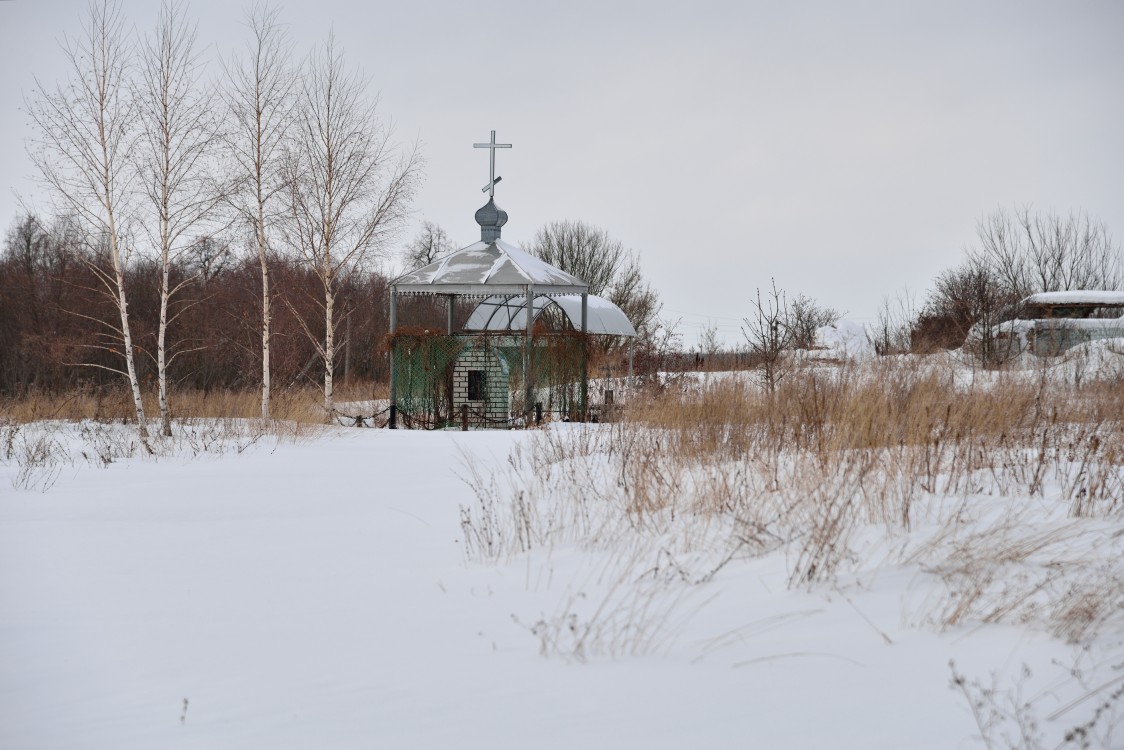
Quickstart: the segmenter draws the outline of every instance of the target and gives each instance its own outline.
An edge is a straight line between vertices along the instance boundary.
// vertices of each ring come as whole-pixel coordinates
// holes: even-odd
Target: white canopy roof
[[[579,279],[538,259],[519,248],[500,239],[489,242],[477,242],[425,267],[405,274],[394,281],[392,287],[403,293],[487,295],[512,295],[524,293],[530,284],[538,294],[579,294],[588,290],[588,285]]]
[[[492,296],[481,302],[473,311],[464,327],[465,331],[497,331],[522,330],[526,328],[526,298],[522,296]],[[635,337],[637,332],[623,311],[610,301],[590,294],[587,298],[587,324],[586,329],[588,333]],[[533,301],[534,319],[538,319],[544,309],[553,304],[562,310],[576,330],[581,329],[581,294],[550,296],[536,296]]]
[[[1086,290],[1072,290],[1068,291],[1044,292],[1031,295],[1023,301],[1029,304],[1048,305],[1071,305],[1124,306],[1124,291]]]

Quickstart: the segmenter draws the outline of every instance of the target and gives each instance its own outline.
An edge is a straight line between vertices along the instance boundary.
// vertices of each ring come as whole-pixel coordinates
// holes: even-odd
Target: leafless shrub
[[[798,550],[794,560],[790,564],[789,586],[795,586],[831,580],[839,566],[847,555],[849,535],[858,521],[855,505],[860,501],[858,484],[870,467],[850,459],[842,464],[834,475],[813,475],[817,481],[799,484],[794,497],[787,502],[796,518],[791,533],[798,541]]]
[[[1065,669],[1066,675],[1053,683],[1049,690],[1030,690],[1034,675],[1028,665],[1023,665],[1018,677],[1010,686],[1003,687],[999,675],[992,673],[988,682],[969,678],[957,669],[955,661],[949,661],[951,673],[950,688],[961,694],[968,705],[979,732],[979,738],[988,749],[1008,748],[1022,750],[1045,750],[1049,748],[1105,748],[1113,746],[1112,736],[1120,720],[1118,709],[1124,694],[1124,676],[1117,675],[1095,686],[1089,684],[1086,669],[1080,665],[1082,658],[1080,653],[1074,665]],[[1067,692],[1080,691],[1080,696],[1045,716],[1045,700],[1054,700],[1063,690]],[[1057,721],[1077,708],[1087,710],[1087,718],[1060,731]],[[1105,672],[1105,664],[1097,664],[1092,671],[1098,674]]]
[[[958,266],[941,273],[934,282],[934,288],[928,294],[923,315],[929,320],[944,320],[951,329],[950,336],[944,343],[951,349],[965,344],[982,363],[991,364],[1008,360],[1012,352],[998,348],[993,328],[999,321],[1004,308],[1019,301],[1018,293],[1005,288],[999,275],[985,259],[971,255]],[[969,341],[965,341],[973,324],[979,324],[978,335]]]
[[[61,472],[66,457],[64,447],[50,434],[24,435],[15,450],[14,459],[17,471],[12,478],[12,486],[17,489],[45,492],[51,488],[57,480]]]
[[[252,419],[202,419],[173,422],[173,436],[152,437],[147,443],[121,423],[87,420],[74,423],[55,421],[23,425],[10,421],[0,421],[0,444],[3,448],[1,465],[11,464],[11,483],[15,488],[45,492],[53,486],[67,467],[91,466],[104,469],[123,460],[134,459],[153,461],[169,457],[193,457],[243,452],[267,439],[282,442],[296,441],[323,432],[319,426]]]
[[[713,369],[716,356],[722,352],[723,347],[717,324],[710,323],[700,332],[698,344],[698,353],[703,359],[703,369]]]
[[[77,423],[77,433],[83,444],[78,453],[87,461],[101,468],[107,467],[120,459],[133,457],[137,454],[138,444],[128,435],[123,433],[114,426],[98,422],[89,421]]]
[[[784,365],[786,352],[793,344],[794,332],[790,322],[790,313],[783,291],[778,290],[774,279],[771,289],[763,299],[759,288],[751,315],[744,320],[743,333],[753,360],[757,362],[762,384],[768,392],[772,393],[786,372]]]
[[[905,354],[911,351],[913,344],[913,334],[919,315],[913,295],[906,288],[894,298],[884,297],[873,328],[868,331],[868,335],[879,355]]]
[[[501,543],[505,533],[500,526],[502,521],[496,506],[498,495],[494,477],[484,478],[471,462],[467,462],[470,474],[468,481],[476,497],[476,505],[469,507],[461,506],[460,513],[465,555],[471,559],[496,560],[502,552]]]
[[[2,417],[0,420],[0,443],[5,461],[11,461],[15,454],[15,448],[16,440],[22,428],[21,424],[7,417]]]
[[[1124,608],[1124,571],[1113,559],[1099,565],[1093,564],[1087,566],[1080,577],[1070,576],[1071,580],[1050,601],[1046,617],[1052,633],[1072,643],[1086,642],[1100,632],[1120,627]]]
[[[789,307],[790,320],[789,325],[793,334],[793,346],[798,349],[811,349],[815,343],[816,333],[819,328],[835,324],[845,315],[838,310],[821,304],[815,300],[803,294],[799,294],[791,303]]]
[[[1031,676],[1030,668],[1024,665],[1021,679],[1012,691],[999,690],[995,675],[987,686],[978,680],[970,680],[956,670],[955,662],[951,661],[949,665],[952,672],[950,687],[960,692],[968,703],[980,733],[979,737],[988,748],[1022,748],[1026,750],[1043,747],[1043,737],[1032,702],[1023,695],[1023,686]]]
[[[1118,687],[1097,703],[1088,720],[1071,728],[1064,736],[1064,745],[1087,750],[1094,748],[1106,748],[1112,746],[1112,737],[1115,729],[1121,721],[1119,710],[1121,700],[1124,696],[1124,684],[1120,684]],[[1119,679],[1113,683],[1121,683]]]
[[[980,529],[977,523],[960,532],[964,519],[950,520],[947,530],[906,558],[943,582],[944,594],[929,604],[922,617],[941,627],[951,627],[968,621],[1017,624],[1039,628],[1073,643],[1086,642],[1103,632],[1124,628],[1124,565],[1119,562],[1124,545],[1113,531],[1085,520],[1036,525],[1023,516],[1029,513],[1025,508]]]
[[[545,657],[559,657],[583,662],[590,658],[636,656],[665,652],[672,644],[678,631],[690,617],[681,612],[681,606],[691,593],[689,588],[647,578],[634,582],[619,578],[594,600],[590,601],[584,592],[570,592],[556,612],[542,617],[527,628],[540,642],[540,654]]]

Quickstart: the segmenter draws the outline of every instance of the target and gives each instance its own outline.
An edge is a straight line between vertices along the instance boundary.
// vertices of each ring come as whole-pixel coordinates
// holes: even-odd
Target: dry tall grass
[[[782,551],[787,562],[790,587],[833,583],[843,569],[857,570],[874,564],[862,556],[872,533],[897,545],[897,564],[917,567],[942,592],[919,604],[909,619],[947,628],[967,621],[1031,623],[1074,642],[1094,636],[1105,627],[1124,627],[1124,535],[1118,533],[1124,505],[1124,383],[1089,379],[1077,385],[1032,373],[1002,373],[978,380],[906,359],[857,367],[799,369],[769,394],[746,379],[711,379],[693,388],[634,400],[624,421],[594,429],[551,430],[511,456],[505,475],[472,478],[478,503],[461,511],[469,558],[504,559],[533,549],[569,543],[602,554],[628,548],[631,568],[617,572],[621,579],[637,580],[641,570],[658,570],[687,585],[703,584],[733,560]],[[1002,518],[994,518],[997,502],[1008,503]]]
[[[0,397],[0,418],[21,424],[47,420],[79,421],[87,419],[101,421],[128,421],[134,418],[131,396],[125,388],[88,388],[60,394],[31,390],[18,397]],[[261,416],[261,396],[258,390],[214,390],[209,392],[190,390],[170,393],[172,419],[253,419]],[[274,392],[271,406],[272,417],[277,420],[304,423],[324,423],[323,394],[317,387],[303,387]],[[345,404],[349,402],[365,402],[387,398],[385,385],[372,386],[369,382],[335,386],[336,401]],[[156,393],[145,394],[146,413],[157,413]]]
[[[17,489],[47,492],[66,468],[87,465],[104,468],[122,459],[141,457],[149,459],[240,453],[261,442],[293,442],[320,435],[326,418],[319,389],[291,389],[274,396],[271,421],[260,420],[260,393],[253,391],[178,392],[172,402],[173,435],[142,440],[131,425],[134,419],[131,396],[126,389],[91,389],[58,395],[32,391],[20,397],[0,399],[0,475],[9,474],[11,485]],[[338,389],[341,405],[352,401],[351,417],[371,414],[375,394],[370,385]],[[347,421],[349,409],[343,408],[339,415],[341,423]]]
[[[638,402],[631,407],[630,422],[669,431],[674,436],[677,450],[737,455],[779,442],[789,451],[818,453],[923,445],[937,438],[960,442],[1026,435],[1045,423],[1084,424],[1118,421],[1124,401],[1124,383],[1096,381],[1077,387],[1045,380],[999,375],[995,381],[958,384],[955,371],[929,368],[908,362],[871,365],[863,368],[805,369],[782,381],[772,396],[745,380],[728,379],[711,382],[690,395],[674,394]]]

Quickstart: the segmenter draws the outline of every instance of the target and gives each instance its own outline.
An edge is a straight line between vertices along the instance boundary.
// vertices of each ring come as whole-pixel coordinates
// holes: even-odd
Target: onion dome
[[[490,198],[487,204],[475,212],[475,219],[481,228],[481,240],[490,244],[501,237],[501,227],[508,222],[508,214],[494,203],[494,199]]]

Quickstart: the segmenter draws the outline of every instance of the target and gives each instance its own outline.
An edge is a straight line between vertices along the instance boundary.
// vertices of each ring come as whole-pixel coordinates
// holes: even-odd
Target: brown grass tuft
[[[32,389],[19,397],[0,397],[0,417],[19,424],[47,420],[77,421],[88,419],[100,421],[132,421],[135,414],[128,389],[123,388],[85,388],[71,393],[52,394]],[[261,414],[261,394],[255,390],[222,390],[202,391],[190,390],[171,393],[170,400],[173,419],[221,418],[226,419],[255,419]],[[271,405],[273,419],[303,423],[323,423],[324,416],[322,391],[314,387],[296,388],[274,393]],[[356,384],[335,387],[335,399],[338,403],[363,402],[387,398],[386,385]],[[145,394],[146,414],[159,413],[155,393]]]

